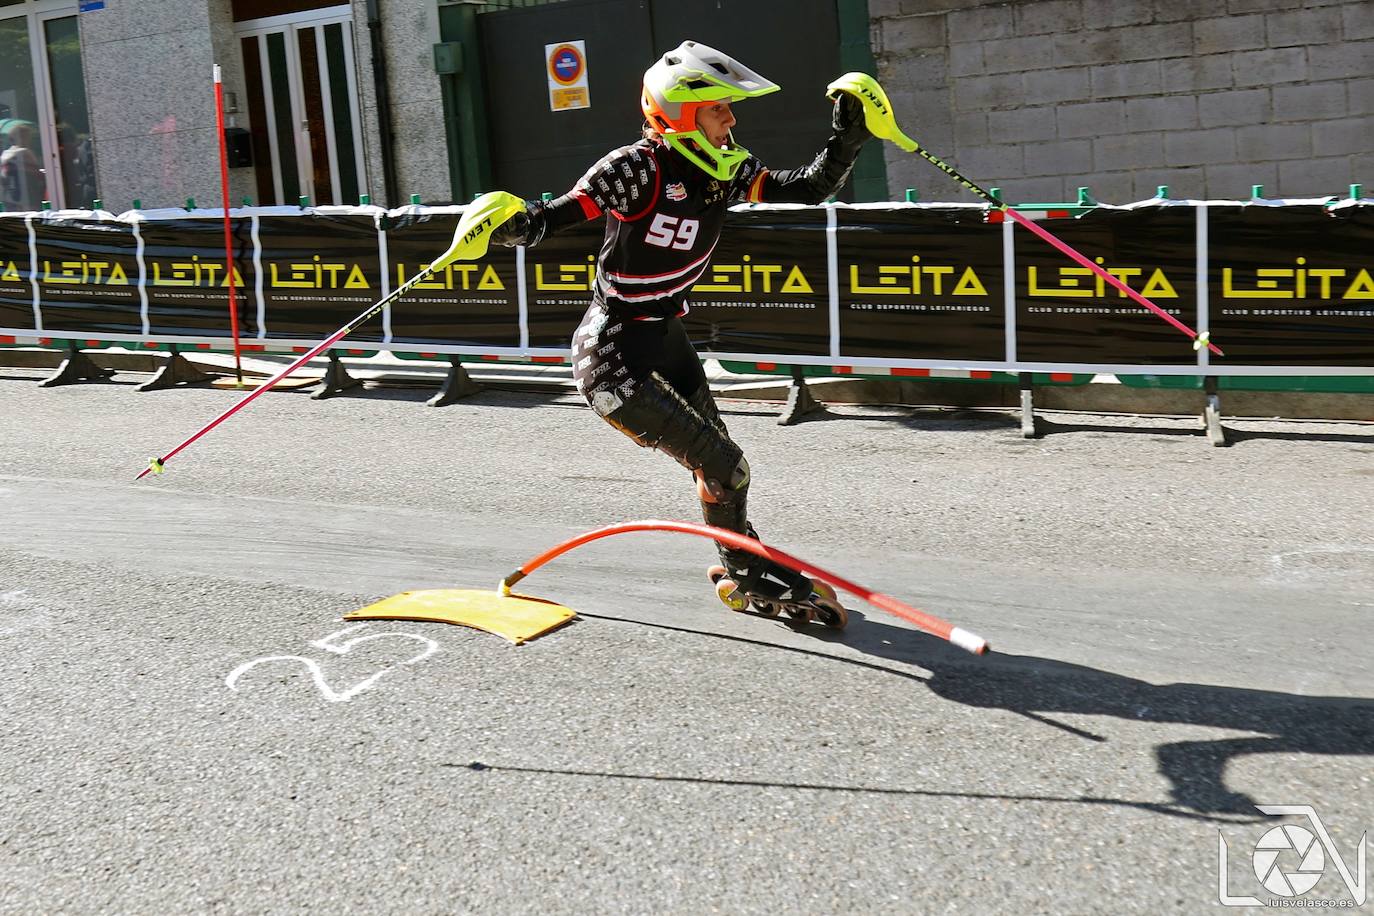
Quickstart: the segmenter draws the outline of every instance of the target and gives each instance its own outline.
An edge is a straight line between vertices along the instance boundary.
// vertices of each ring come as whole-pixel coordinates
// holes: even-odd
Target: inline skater
[[[641,105],[645,120],[642,140],[607,153],[566,195],[547,202],[531,202],[492,233],[497,244],[535,246],[551,234],[580,222],[607,217],[591,303],[571,341],[576,386],[599,416],[639,444],[666,452],[694,474],[705,523],[758,538],[746,515],[750,467],[720,417],[699,360],[680,319],[688,312],[690,289],[705,273],[731,204],[744,202],[820,204],[844,185],[868,133],[860,100],[845,91],[837,94],[831,117],[832,133],[824,148],[807,166],[774,172],[733,140],[734,102],[778,91],[780,87],[723,53],[698,42],[686,41],[651,66],[644,76]],[[709,570],[722,602],[739,611],[752,604],[764,613],[818,620],[838,629],[848,618],[829,587],[781,565],[718,543],[722,566]]]

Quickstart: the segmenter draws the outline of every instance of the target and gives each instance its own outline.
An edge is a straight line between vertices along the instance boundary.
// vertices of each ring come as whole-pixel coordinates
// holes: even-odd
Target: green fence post
[[[308,195],[300,195],[298,202],[299,208],[304,209],[309,207],[310,203]]]
[[[865,0],[836,0],[834,6],[838,27],[839,49],[839,68],[841,72],[856,71],[872,74],[879,72],[873,51],[872,36],[873,21],[869,14],[878,15],[878,4]],[[857,202],[878,202],[890,200],[882,143],[867,143],[861,151],[852,174],[853,199]]]
[[[1077,187],[1077,206],[1082,207],[1092,207],[1096,206],[1098,202],[1094,199],[1088,187],[1084,186]]]
[[[1349,187],[1349,195],[1351,199],[1357,200],[1362,198],[1363,191],[1362,184],[1356,183],[1352,183]]]
[[[912,203],[917,202],[919,199],[918,189],[914,188],[906,188],[904,195],[905,202]]]
[[[494,186],[488,143],[487,94],[488,64],[483,59],[478,23],[480,6],[468,3],[441,3],[438,7],[439,41],[448,44],[442,59],[437,55],[435,60],[444,114],[451,190],[449,199],[456,201],[464,199],[476,188]]]
[[[1252,185],[1251,194],[1252,199],[1263,199],[1264,195],[1264,185],[1255,184],[1257,185]]]
[[[371,204],[370,194],[361,194],[359,198],[359,206],[366,206]]]
[[[1162,199],[1169,199],[1170,189],[1168,185],[1157,185],[1156,197]]]
[[[142,210],[142,203],[141,199],[134,198],[132,202],[132,208],[135,210]]]
[[[417,206],[421,205],[421,198],[419,194],[414,194],[410,195],[410,204]]]
[[[100,199],[94,199],[92,202],[92,210],[97,211],[101,210],[103,207],[103,201]]]
[[[197,208],[196,201],[191,196],[186,199],[185,209],[190,210],[194,210]]]

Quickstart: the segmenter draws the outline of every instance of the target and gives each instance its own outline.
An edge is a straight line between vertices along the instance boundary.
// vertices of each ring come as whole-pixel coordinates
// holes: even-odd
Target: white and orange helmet
[[[765,95],[780,90],[779,86],[719,51],[698,42],[684,41],[679,47],[666,54],[644,74],[641,108],[651,127],[660,133],[667,143],[714,178],[725,180],[732,179],[750,153],[735,144],[732,135],[726,148],[714,148],[697,127],[696,118],[699,108],[721,101],[733,101]]]

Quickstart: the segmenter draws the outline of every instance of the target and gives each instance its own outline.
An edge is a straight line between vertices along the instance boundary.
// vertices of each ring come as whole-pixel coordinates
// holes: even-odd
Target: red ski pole
[[[150,458],[148,467],[135,478],[140,480],[149,473],[162,474],[167,461],[239,411],[301,366],[350,333],[435,272],[458,260],[476,260],[486,255],[491,232],[515,214],[524,210],[524,202],[513,195],[503,192],[491,192],[477,198],[465,208],[448,250],[390,294],[371,306],[256,389],[216,417],[187,439],[161,457]]]
[[[1015,222],[1029,230],[1081,266],[1086,268],[1132,300],[1146,308],[1191,338],[1195,349],[1205,346],[1218,357],[1224,355],[1220,348],[1211,343],[1207,334],[1200,334],[1127,285],[1114,275],[1038,224],[1032,219],[1020,213],[964,177],[918,144],[916,151],[925,159],[952,176],[964,186],[983,198]]]
[[[140,480],[149,473],[161,474],[167,462],[207,433],[245,407],[300,367],[377,314],[417,284],[432,275],[436,268],[434,264],[414,276],[402,286],[360,314],[329,337],[313,347],[284,369],[217,416],[195,433],[163,456],[150,459],[149,464],[135,479]]]
[[[1217,356],[1225,354],[1211,342],[1207,333],[1198,333],[1128,286],[1115,276],[1027,217],[1019,213],[964,176],[902,132],[897,125],[885,93],[875,79],[861,72],[850,72],[831,83],[827,88],[832,98],[839,91],[849,92],[864,104],[866,126],[875,137],[890,140],[908,152],[914,152],[1017,223],[1023,226],[1116,289],[1190,337],[1196,350],[1205,346]]]

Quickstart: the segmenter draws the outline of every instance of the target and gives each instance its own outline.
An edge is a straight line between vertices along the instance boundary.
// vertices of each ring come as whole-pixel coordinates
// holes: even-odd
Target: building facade
[[[1151,197],[1160,184],[1178,196],[1244,198],[1259,183],[1270,197],[1343,194],[1349,184],[1374,177],[1374,0],[808,0],[807,31],[750,31],[749,22],[773,22],[798,6],[758,0],[515,0],[488,3],[406,0],[0,0],[0,197],[7,209],[84,207],[99,199],[107,209],[185,205],[218,206],[222,192],[212,68],[222,66],[231,149],[231,201],[264,204],[405,203],[414,195],[428,204],[466,200],[504,174],[499,166],[537,143],[542,159],[518,194],[558,191],[595,157],[587,151],[630,141],[637,129],[632,75],[683,37],[712,41],[771,76],[769,66],[800,68],[784,82],[819,110],[802,116],[750,102],[763,115],[740,126],[741,141],[810,155],[825,135],[818,87],[844,69],[877,70],[908,133],[983,186],[1000,185],[1010,201],[1071,199],[1077,186],[1088,186],[1099,200],[1119,203]],[[926,201],[966,199],[956,184],[923,162],[889,145],[872,153],[857,182],[859,199],[883,199],[915,186]],[[549,37],[585,39],[597,128],[587,112],[548,113],[541,57]],[[637,40],[618,47],[608,37],[633,28],[637,17],[649,22]],[[801,44],[808,33],[839,47],[832,60]],[[798,122],[783,144],[772,124]]]

